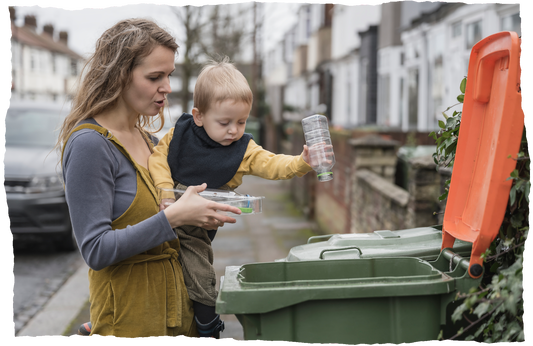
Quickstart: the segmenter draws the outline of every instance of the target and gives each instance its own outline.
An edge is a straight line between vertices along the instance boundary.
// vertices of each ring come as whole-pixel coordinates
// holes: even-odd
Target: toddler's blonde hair
[[[253,100],[253,95],[249,85],[245,77],[230,61],[229,57],[225,56],[221,61],[210,60],[202,69],[197,79],[193,96],[194,106],[202,113],[206,113],[213,104],[227,100],[233,100],[236,102],[243,102],[251,107]]]

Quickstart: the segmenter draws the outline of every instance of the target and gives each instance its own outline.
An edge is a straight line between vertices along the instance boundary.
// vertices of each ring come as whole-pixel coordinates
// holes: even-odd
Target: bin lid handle
[[[332,234],[328,234],[330,235],[325,235],[313,236],[308,239],[307,244],[311,243],[313,240],[318,239],[326,239],[326,240],[332,237],[334,235]]]
[[[355,249],[358,250],[360,255],[362,255],[362,251],[359,247],[353,246],[349,246],[351,247],[338,248],[332,249],[328,249],[322,250],[319,257],[320,259],[324,259],[323,257],[324,253],[329,252],[339,251]]]

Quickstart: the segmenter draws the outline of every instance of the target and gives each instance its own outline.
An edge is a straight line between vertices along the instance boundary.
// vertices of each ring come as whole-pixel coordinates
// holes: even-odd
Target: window
[[[320,5],[319,10],[319,14],[320,18],[319,27],[321,28],[325,26],[326,19],[325,12],[326,14],[325,3],[324,5]]]
[[[399,125],[400,129],[402,127],[404,111],[403,112],[404,98],[404,79],[402,76],[400,79],[400,86],[399,88],[400,92],[400,96],[399,98],[400,102],[398,103],[399,107],[398,114],[399,112]]]
[[[466,26],[466,48],[468,49],[472,48],[473,45],[482,39],[482,21],[480,20],[475,22],[471,23]]]
[[[386,126],[390,126],[390,108],[389,104],[390,96],[390,77],[387,73],[387,75],[378,75],[378,98],[377,107],[379,123]]]
[[[326,114],[327,117],[330,122],[332,118],[332,111],[334,106],[332,102],[333,97],[332,92],[333,91],[334,79],[333,75],[329,70],[326,74],[326,92],[325,90],[326,97],[325,101],[327,107]]]
[[[434,63],[432,74],[432,88],[431,93],[432,97],[433,117],[429,123],[429,127],[434,129],[438,129],[438,120],[442,117],[442,113],[444,90],[443,91],[444,83],[443,58],[442,54],[435,58]]]
[[[309,109],[311,108],[312,100],[311,101],[312,95],[312,90],[308,85],[305,89],[304,95],[305,99],[305,106],[303,106],[307,109]]]
[[[521,35],[521,20],[520,15],[521,14],[518,13],[504,17],[501,18],[500,23],[500,30],[503,31],[512,31],[516,32],[520,37]]]
[[[430,95],[428,104],[429,108],[428,119],[428,129],[432,130],[438,127],[438,119],[443,116],[439,114],[443,111],[442,106],[444,94],[444,89],[445,81],[444,83],[443,57],[446,50],[445,47],[445,39],[443,31],[432,33],[432,38],[429,42],[429,54],[430,58],[429,75]]]
[[[40,57],[39,58],[39,70],[42,72],[47,72],[47,67],[48,67],[46,63],[48,62],[47,56],[47,52],[46,51],[43,51],[39,52]]]
[[[35,71],[37,68],[37,59],[36,52],[33,50],[31,50],[30,57],[30,67],[32,71]]]
[[[53,53],[52,52],[51,59],[52,67],[52,71],[55,75],[57,69],[56,64],[56,55]]]
[[[306,39],[310,37],[311,33],[311,9],[309,5],[306,10]]]
[[[368,85],[368,80],[369,58],[365,57],[361,59],[360,66],[360,79],[359,90],[360,88],[359,95],[359,116],[361,123],[365,124],[369,124],[367,117],[367,107]]]
[[[408,126],[410,130],[417,128],[418,120],[418,93],[419,73],[418,69],[410,69],[408,75]]]
[[[351,85],[351,76],[348,70],[347,76],[346,93],[347,96],[346,101],[346,111],[349,118],[351,114],[351,100],[352,96]]]
[[[76,59],[72,58],[71,59],[71,75],[73,76],[77,76],[78,72],[77,74],[77,63]]]
[[[453,23],[451,29],[452,27],[452,38],[455,38],[461,36],[462,32],[462,24],[459,20],[459,22]]]

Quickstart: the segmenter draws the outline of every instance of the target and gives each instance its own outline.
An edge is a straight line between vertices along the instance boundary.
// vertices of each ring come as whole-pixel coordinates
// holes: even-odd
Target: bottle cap
[[[333,179],[333,175],[332,172],[323,172],[325,173],[321,173],[317,174],[317,175],[319,182],[323,182],[332,180]]]

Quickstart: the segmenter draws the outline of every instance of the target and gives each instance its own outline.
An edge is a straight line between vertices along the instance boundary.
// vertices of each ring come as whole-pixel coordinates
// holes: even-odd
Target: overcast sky
[[[24,15],[30,14],[35,16],[37,20],[37,32],[41,32],[44,24],[53,24],[55,36],[60,31],[67,31],[69,35],[68,43],[70,48],[81,55],[86,57],[93,52],[96,41],[104,31],[120,20],[128,18],[142,17],[152,19],[171,33],[178,40],[178,44],[181,46],[180,40],[184,38],[179,26],[174,13],[169,10],[169,6],[183,6],[179,4],[170,4],[166,2],[158,2],[139,1],[101,6],[66,7],[61,5],[44,5],[39,3],[23,4],[15,4],[16,25],[24,25]],[[296,21],[296,12],[302,2],[301,0],[267,0],[263,2],[265,9],[265,16],[263,48],[266,52],[282,39],[283,35]],[[252,4],[251,0],[240,0],[244,4]]]

